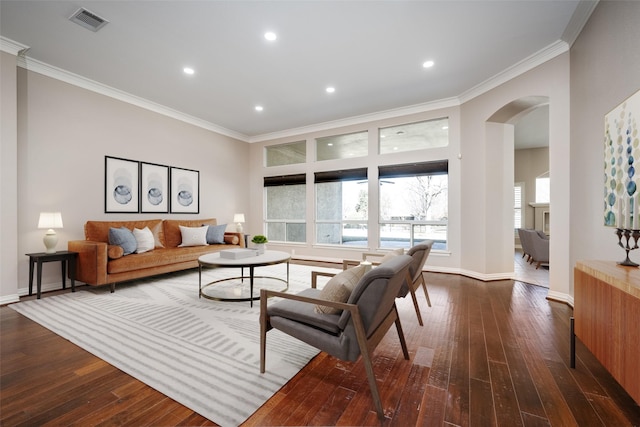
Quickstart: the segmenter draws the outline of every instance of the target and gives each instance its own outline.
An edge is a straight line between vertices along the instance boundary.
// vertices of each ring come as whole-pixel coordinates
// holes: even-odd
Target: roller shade
[[[367,180],[367,168],[357,168],[359,169],[339,170],[335,171],[315,172],[315,183],[323,183],[344,181],[357,180]]]
[[[394,165],[379,166],[379,178],[394,178],[412,176],[429,175],[448,174],[448,160],[441,160],[439,161],[435,161]]]
[[[306,184],[306,174],[295,174],[291,175],[284,175],[280,176],[264,177],[264,187],[277,186]]]

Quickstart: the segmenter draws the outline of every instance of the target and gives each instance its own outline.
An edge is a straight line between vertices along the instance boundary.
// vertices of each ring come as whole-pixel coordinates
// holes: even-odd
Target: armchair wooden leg
[[[397,313],[397,307],[394,309],[396,313],[396,318],[395,323],[400,342],[404,357],[407,360],[411,359],[410,358],[408,350],[402,328],[401,324],[400,319]]]
[[[265,373],[266,357],[266,337],[267,331],[271,329],[269,323],[269,319],[267,313],[267,296],[265,290],[261,289],[260,308],[260,373]]]
[[[426,284],[426,280],[424,278],[424,273],[422,273],[419,280],[420,280],[424,291],[427,302],[429,307],[432,307],[429,295]]]
[[[415,295],[415,291],[411,286],[410,291],[411,295],[416,313],[418,320],[420,326],[423,326],[423,322],[420,311],[418,303],[416,293]]]

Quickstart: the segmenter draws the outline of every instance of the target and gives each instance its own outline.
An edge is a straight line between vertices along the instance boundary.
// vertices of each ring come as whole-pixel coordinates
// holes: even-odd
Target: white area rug
[[[255,301],[252,309],[249,302],[223,302],[198,298],[198,271],[192,270],[185,273],[176,273],[116,286],[115,294],[110,293],[108,287],[82,288],[76,292],[14,304],[10,307],[221,426],[236,426],[242,423],[316,355],[317,350],[276,330],[268,333],[266,374],[259,373],[259,302]],[[310,286],[310,267],[291,264],[289,292],[293,293]],[[238,269],[203,270],[203,283],[238,275]],[[286,266],[282,265],[256,268],[256,274],[286,278]],[[312,270],[339,271],[314,266]]]

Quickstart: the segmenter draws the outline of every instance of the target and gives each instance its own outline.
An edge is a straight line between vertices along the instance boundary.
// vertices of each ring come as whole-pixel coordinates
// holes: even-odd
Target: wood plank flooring
[[[422,292],[418,293],[424,324],[419,326],[410,298],[398,299],[398,306],[411,357],[408,362],[403,358],[396,332],[392,328],[374,354],[374,366],[386,415],[384,426],[640,426],[640,408],[578,341],[576,370],[569,368],[569,320],[572,310],[566,305],[546,300],[546,288],[512,281],[482,282],[461,276],[425,273],[433,307],[428,307]],[[0,426],[64,425],[203,426],[215,424],[6,307],[0,307]],[[294,425],[330,425],[373,426],[382,424],[376,418],[362,362],[342,362],[322,352],[245,422],[243,426]]]

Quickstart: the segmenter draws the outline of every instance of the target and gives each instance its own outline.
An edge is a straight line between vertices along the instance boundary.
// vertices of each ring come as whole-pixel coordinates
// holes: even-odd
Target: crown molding
[[[458,106],[475,98],[564,53],[569,50],[569,44],[562,40],[556,42],[543,49],[485,81],[455,97],[362,115],[264,134],[250,136],[237,132],[145,99],[111,87],[34,59],[18,54],[29,47],[5,38],[0,38],[2,50],[18,56],[18,66],[115,99],[182,121],[207,130],[245,142],[254,143],[354,125]]]
[[[460,100],[460,104],[467,102],[507,82],[556,57],[564,53],[569,51],[569,46],[564,40],[559,40],[533,54],[521,61],[506,69],[476,86],[464,92],[459,96]]]
[[[247,142],[253,143],[282,138],[315,132],[334,129],[340,127],[363,124],[364,123],[398,117],[435,110],[453,107],[460,105],[458,98],[449,98],[431,102],[419,104],[367,114],[331,121],[316,124],[307,126],[289,129],[282,131],[258,135],[249,138]]]
[[[7,53],[17,56],[23,51],[24,51],[30,48],[27,46],[7,38],[0,36],[0,50]]]
[[[238,132],[230,130],[212,123],[186,114],[154,102],[128,93],[56,67],[28,57],[18,57],[18,66],[26,69],[70,84],[97,93],[173,118],[180,121],[236,139],[247,142],[248,136]]]
[[[600,0],[581,0],[574,12],[561,38],[571,46],[572,46],[590,17]]]

